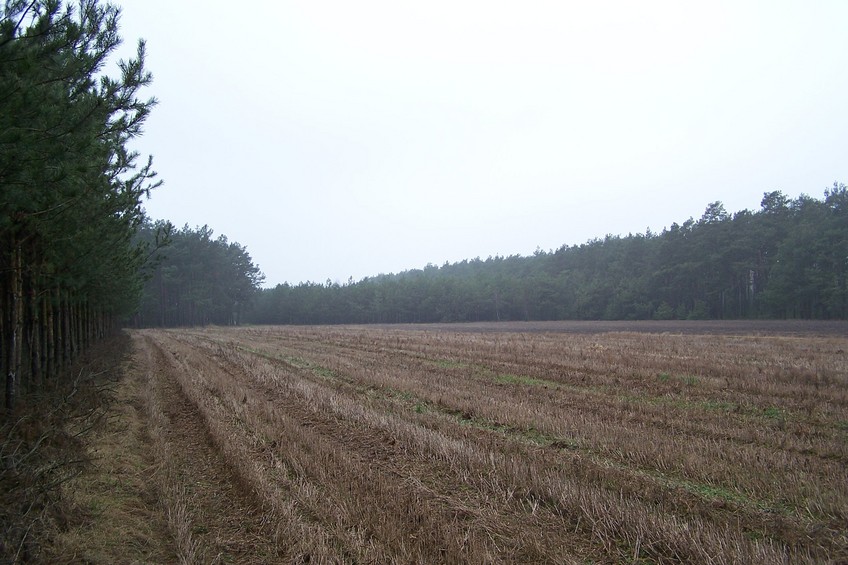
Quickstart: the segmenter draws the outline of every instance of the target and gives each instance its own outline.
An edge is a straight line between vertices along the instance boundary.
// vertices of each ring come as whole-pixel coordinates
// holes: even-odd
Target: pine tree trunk
[[[9,411],[14,410],[19,389],[22,354],[22,343],[21,336],[23,323],[22,294],[21,249],[20,244],[13,244],[11,253],[10,288],[9,306],[11,315],[9,333],[9,346],[8,353],[9,357],[8,370],[6,377],[6,389],[5,393],[6,407]]]
[[[63,349],[62,364],[63,368],[67,368],[70,364],[72,359],[72,347],[71,324],[71,310],[68,292],[64,291],[60,308],[61,321],[62,325],[62,341]]]
[[[87,305],[83,300],[77,307],[77,317],[78,321],[77,326],[78,330],[79,352],[80,355],[84,354],[87,350],[89,344],[87,330],[87,316],[88,312]]]
[[[62,298],[62,292],[58,286],[55,290],[54,315],[55,319],[54,324],[55,340],[54,338],[55,347],[54,345],[55,375],[57,376],[62,372],[65,366],[64,356],[65,352],[64,319],[63,303]]]
[[[10,358],[7,352],[7,348],[10,342],[9,330],[10,316],[9,302],[10,298],[9,277],[0,277],[0,375],[4,376],[8,374]]]
[[[31,279],[29,291],[29,313],[30,323],[29,350],[31,365],[31,374],[30,376],[33,387],[41,388],[42,382],[42,372],[41,357],[42,353],[41,340],[41,330],[42,322],[40,318],[40,310],[38,302],[38,296],[35,281]]]
[[[77,308],[74,301],[72,301],[70,293],[68,293],[68,325],[70,352],[70,362],[72,363],[79,357],[78,324]]]
[[[43,302],[44,314],[43,312],[44,328],[44,367],[45,378],[50,379],[55,378],[56,364],[55,354],[56,348],[54,326],[55,322],[54,317],[54,310],[52,292],[48,291],[45,295]]]

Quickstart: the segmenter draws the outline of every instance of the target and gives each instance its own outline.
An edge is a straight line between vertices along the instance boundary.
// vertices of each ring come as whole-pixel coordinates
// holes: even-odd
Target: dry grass
[[[156,501],[158,496],[155,460],[146,440],[147,426],[142,408],[136,401],[143,389],[135,379],[125,379],[116,384],[107,422],[101,427],[84,437],[84,450],[92,460],[80,475],[62,486],[67,505],[76,509],[82,516],[67,528],[56,533],[47,561],[55,563],[74,563],[78,562],[108,564],[118,562],[157,563],[175,560],[166,525]]]
[[[20,410],[25,416],[3,427],[2,471],[0,475],[4,535],[0,561],[12,563],[160,563],[174,561],[165,525],[155,504],[150,458],[144,440],[146,423],[137,403],[138,383],[122,377],[131,347],[129,337],[123,336],[100,344],[73,369],[74,379],[51,382],[42,398],[26,397],[28,404]]]
[[[836,562],[847,559],[848,457],[848,339],[836,336],[690,335],[467,332],[337,327],[220,329],[145,333],[203,420],[212,443],[261,506],[265,522],[273,526],[274,551],[279,559],[318,562],[632,562]]]

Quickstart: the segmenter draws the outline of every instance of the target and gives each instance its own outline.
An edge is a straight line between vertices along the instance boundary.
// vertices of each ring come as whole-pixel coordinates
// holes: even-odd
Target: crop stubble
[[[158,359],[159,377],[176,384],[206,432],[205,442],[217,453],[243,491],[263,558],[317,562],[781,562],[835,562],[848,559],[848,440],[848,338],[837,336],[449,331],[445,329],[345,327],[269,327],[135,332],[135,339]],[[201,515],[188,518],[227,557],[227,534]]]

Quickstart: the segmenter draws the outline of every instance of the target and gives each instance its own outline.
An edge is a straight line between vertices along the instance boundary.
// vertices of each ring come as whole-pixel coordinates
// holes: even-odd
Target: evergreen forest
[[[13,411],[18,399],[67,374],[73,362],[93,344],[125,325],[174,326],[239,323],[264,278],[244,247],[221,236],[214,238],[209,227],[176,229],[170,222],[148,220],[142,204],[160,184],[150,158],[140,162],[140,155],[131,148],[157,100],[140,96],[153,79],[145,67],[145,43],[139,40],[135,57],[111,66],[111,58],[122,40],[119,34],[120,8],[97,0],[70,3],[52,0],[42,2],[6,1],[0,18],[0,336],[2,373],[5,377],[5,407]]]
[[[142,98],[139,91],[152,80],[144,65],[145,45],[140,40],[135,58],[119,62],[112,78],[105,72],[107,61],[121,41],[118,32],[119,8],[89,0],[70,5],[54,0],[45,2],[8,1],[4,5],[0,22],[0,269],[0,336],[6,407],[12,409],[20,393],[39,389],[44,381],[54,378],[94,341],[108,334],[136,309],[142,286],[140,270],[146,259],[146,249],[136,243],[136,233],[144,218],[142,202],[157,185],[150,159],[140,162],[128,144],[138,135],[156,100]]]
[[[239,325],[252,302],[264,277],[244,247],[223,235],[216,237],[207,225],[194,229],[185,226],[178,230],[168,221],[147,222],[139,230],[139,241],[152,251],[143,273],[145,281],[140,302],[131,320],[134,326],[152,327],[198,326],[210,324],[223,325]]]
[[[283,284],[261,291],[248,320],[260,324],[413,323],[518,320],[609,320],[772,318],[843,319],[848,317],[848,193],[844,184],[834,183],[820,199],[804,195],[791,199],[779,191],[764,194],[760,210],[728,213],[721,202],[710,203],[700,219],[676,223],[661,232],[607,237],[528,256],[490,257],[366,278],[358,282]]]

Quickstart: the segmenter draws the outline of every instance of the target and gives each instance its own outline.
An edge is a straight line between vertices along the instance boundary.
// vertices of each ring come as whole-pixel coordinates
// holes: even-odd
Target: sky
[[[134,148],[152,158],[163,184],[144,205],[150,217],[193,227],[205,225],[243,245],[266,275],[265,287],[287,282],[339,282],[480,257],[533,254],[605,236],[654,231],[701,216],[709,203],[721,200],[728,212],[759,209],[763,193],[779,189],[792,198],[804,193],[819,198],[834,181],[848,182],[848,2],[837,0],[678,2],[633,1],[311,0],[253,1],[236,10],[232,2],[189,0],[120,0],[123,44],[115,59],[132,57],[138,38],[147,40],[147,65],[155,80],[143,93],[159,100]]]

